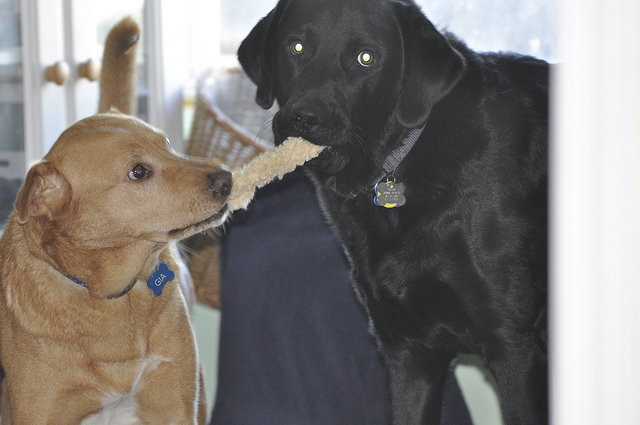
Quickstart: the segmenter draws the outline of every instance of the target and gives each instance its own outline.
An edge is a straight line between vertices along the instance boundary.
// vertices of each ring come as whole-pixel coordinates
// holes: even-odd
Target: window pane
[[[19,0],[0,0],[0,145],[0,228],[2,227],[11,209],[24,172],[23,103],[22,86],[21,40],[20,35]]]
[[[447,29],[460,37],[476,50],[485,51],[509,50],[532,55],[549,60],[555,59],[553,18],[554,14],[554,2],[550,0],[532,0],[525,2],[516,2],[512,0],[469,0],[465,1],[435,0],[418,0],[426,15],[440,29]],[[277,0],[221,0],[222,20],[222,54],[235,54],[240,43],[255,24],[275,6]]]
[[[437,28],[449,30],[463,40],[472,48],[479,51],[493,51],[506,50],[535,56],[546,60],[555,61],[556,53],[554,42],[554,2],[550,0],[529,0],[525,2],[521,2],[510,0],[483,0],[451,1],[417,0],[424,12]]]
[[[221,50],[222,54],[230,54],[235,55],[240,43],[258,21],[267,14],[276,4],[277,0],[221,0],[222,27],[221,42]]]

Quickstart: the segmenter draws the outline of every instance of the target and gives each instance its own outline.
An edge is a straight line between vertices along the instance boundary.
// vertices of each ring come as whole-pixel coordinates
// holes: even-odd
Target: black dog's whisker
[[[366,143],[363,136],[362,136],[358,133],[359,131],[363,133],[365,133],[363,129],[357,126],[353,126],[352,138],[354,139],[358,142],[363,152],[365,158],[368,159],[369,155],[368,149],[366,147]]]
[[[273,143],[272,121],[275,114],[271,114],[269,117],[264,120],[262,125],[260,129],[254,137],[254,142],[259,140],[268,142]]]

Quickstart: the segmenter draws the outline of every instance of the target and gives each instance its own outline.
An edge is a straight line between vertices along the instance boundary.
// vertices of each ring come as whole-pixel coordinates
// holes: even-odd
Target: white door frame
[[[66,91],[64,86],[59,86],[44,80],[44,67],[64,59],[63,20],[62,0],[25,0],[20,2],[21,35],[22,41],[22,56],[24,123],[25,169],[33,162],[41,158],[54,142],[68,121],[66,105]]]
[[[184,65],[187,61],[185,43],[189,42],[186,36],[184,24],[188,21],[185,14],[185,7],[183,2],[170,0],[145,1],[145,19],[146,27],[143,41],[146,47],[149,69],[155,71],[148,74],[149,97],[149,120],[151,124],[159,128],[166,133],[174,149],[183,151],[183,97],[182,92],[187,76]]]
[[[552,205],[551,244],[552,417],[555,425],[640,425],[640,71],[639,27],[640,4],[637,0],[564,0],[559,18],[559,54],[563,61],[554,74],[551,200]]]

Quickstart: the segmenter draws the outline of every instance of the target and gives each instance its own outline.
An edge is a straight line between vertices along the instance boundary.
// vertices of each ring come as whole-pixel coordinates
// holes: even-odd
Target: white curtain
[[[552,369],[552,416],[554,425],[640,425],[640,84],[640,0],[563,0],[558,18],[558,49],[562,62],[554,74],[551,201],[552,207],[551,277]]]

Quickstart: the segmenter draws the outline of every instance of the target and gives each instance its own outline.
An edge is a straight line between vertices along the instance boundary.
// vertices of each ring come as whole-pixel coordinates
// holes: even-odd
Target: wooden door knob
[[[92,81],[96,81],[100,78],[101,70],[101,65],[99,61],[93,59],[89,59],[79,65],[77,70],[78,74],[81,78],[85,78],[89,81],[94,82]]]
[[[69,77],[70,71],[69,67],[65,61],[59,61],[45,68],[44,73],[46,81],[52,82],[58,85],[63,85],[67,81]]]

